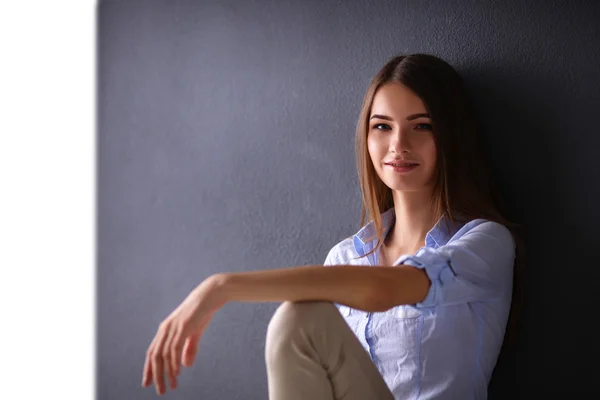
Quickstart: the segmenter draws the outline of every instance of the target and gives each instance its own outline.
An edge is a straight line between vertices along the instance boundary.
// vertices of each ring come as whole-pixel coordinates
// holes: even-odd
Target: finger
[[[198,345],[201,335],[199,332],[198,334],[190,335],[185,341],[181,356],[182,364],[187,367],[191,367],[194,361],[197,354],[198,349]]]
[[[184,328],[178,328],[171,344],[171,362],[173,371],[176,377],[180,374],[181,359],[181,351],[182,353],[184,334],[183,336]]]
[[[157,335],[158,336],[155,347],[153,351],[152,358],[152,373],[155,386],[157,394],[162,395],[166,390],[164,378],[164,364],[162,356],[162,351],[165,341],[167,337],[167,326],[163,323],[159,329]]]
[[[142,381],[142,387],[146,387],[151,383],[152,379],[152,369],[151,364],[152,366],[151,359],[152,351],[154,347],[156,339],[156,335],[146,352],[146,355],[144,365]]]
[[[164,344],[162,353],[162,357],[164,361],[164,365],[171,389],[176,389],[176,379],[174,370],[172,364],[171,356],[172,352],[171,350],[173,339],[176,333],[176,323],[172,323],[168,329],[167,338]]]
[[[157,352],[153,355],[152,364],[152,372],[153,380],[157,394],[160,395],[165,392],[165,388],[163,364],[162,355]]]
[[[150,384],[152,377],[152,370],[151,366],[152,364],[150,360],[150,354],[146,354],[143,372],[142,383],[142,387],[146,387]]]
[[[185,342],[181,361],[184,366],[189,367],[193,364],[198,351],[198,347],[199,341],[204,332],[208,325],[211,319],[211,315],[206,315],[198,331],[188,336]],[[184,337],[188,335],[188,332],[184,330],[182,333]]]

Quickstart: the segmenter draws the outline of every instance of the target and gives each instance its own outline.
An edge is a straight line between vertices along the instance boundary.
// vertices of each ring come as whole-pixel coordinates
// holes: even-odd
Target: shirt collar
[[[456,222],[453,225],[445,213],[436,223],[432,229],[427,233],[425,242],[426,246],[436,248],[445,245],[460,228],[462,224]],[[374,223],[371,221],[360,229],[353,237],[353,242],[356,251],[361,257],[375,247],[375,242],[377,238]],[[395,219],[395,209],[392,207],[381,214],[383,229],[383,237],[385,237]]]

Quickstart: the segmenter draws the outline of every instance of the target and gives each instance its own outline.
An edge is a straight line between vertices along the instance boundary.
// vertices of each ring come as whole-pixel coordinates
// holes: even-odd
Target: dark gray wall
[[[486,146],[513,218],[524,225],[528,260],[526,309],[518,349],[512,362],[499,367],[492,384],[490,398],[525,398],[552,393],[580,397],[595,391],[597,346],[598,263],[593,256],[599,245],[596,235],[600,214],[597,210],[600,134],[597,123],[600,112],[600,51],[599,7],[590,1],[496,2],[454,1],[160,1],[102,1],[98,8],[98,227],[97,378],[98,399],[150,399],[156,396],[153,390],[139,388],[145,351],[158,325],[201,280],[218,271],[246,271],[322,262],[330,247],[359,228],[359,196],[353,156],[353,136],[362,97],[370,79],[392,55],[425,51],[446,59],[464,75],[484,121]],[[195,367],[183,372],[178,390],[166,398],[191,399],[265,399],[267,386],[263,354],[266,325],[277,304],[226,304],[205,333]]]

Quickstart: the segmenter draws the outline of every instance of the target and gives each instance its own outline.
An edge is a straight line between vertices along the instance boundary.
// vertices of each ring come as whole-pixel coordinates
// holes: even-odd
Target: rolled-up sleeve
[[[416,304],[417,307],[432,307],[442,305],[452,305],[471,302],[480,302],[495,301],[510,298],[512,287],[512,280],[515,252],[515,244],[513,236],[504,225],[490,221],[486,221],[467,231],[461,236],[445,245],[436,248],[424,247],[414,255],[406,255],[399,258],[397,264],[410,265],[425,271],[431,282],[428,294],[422,302]]]

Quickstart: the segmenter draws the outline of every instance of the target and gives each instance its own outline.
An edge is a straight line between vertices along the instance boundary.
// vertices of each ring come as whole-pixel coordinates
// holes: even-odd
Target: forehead
[[[401,119],[406,116],[417,113],[423,113],[427,112],[425,105],[419,96],[405,86],[399,83],[394,82],[384,84],[376,91],[371,108],[371,114],[382,114],[390,116],[396,119]]]

